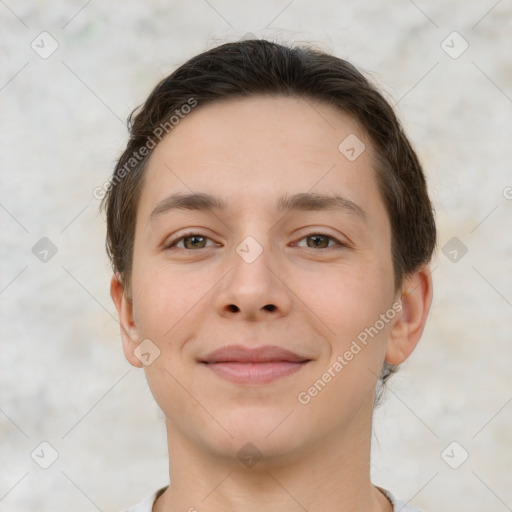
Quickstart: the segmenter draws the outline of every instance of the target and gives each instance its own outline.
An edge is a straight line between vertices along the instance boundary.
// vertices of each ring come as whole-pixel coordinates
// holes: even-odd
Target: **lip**
[[[244,363],[257,363],[284,362],[298,363],[306,361],[310,359],[283,348],[273,345],[265,345],[253,348],[248,348],[241,345],[227,345],[212,352],[202,359],[201,362],[210,363],[225,363],[229,362]]]
[[[249,348],[239,345],[229,345],[214,351],[200,361],[207,368],[211,370],[220,377],[235,383],[266,383],[293,374],[305,366],[311,359],[274,345],[268,345],[255,348]]]

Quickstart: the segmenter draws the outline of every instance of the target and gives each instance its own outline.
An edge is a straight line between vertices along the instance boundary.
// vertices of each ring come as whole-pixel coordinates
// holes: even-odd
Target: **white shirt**
[[[135,506],[128,509],[122,512],[152,512],[153,507],[154,503],[159,496],[164,492],[167,486],[158,490],[146,499]],[[393,512],[422,512],[421,510],[414,507],[396,499],[390,492],[385,489],[378,487],[386,496],[389,499],[393,506]]]

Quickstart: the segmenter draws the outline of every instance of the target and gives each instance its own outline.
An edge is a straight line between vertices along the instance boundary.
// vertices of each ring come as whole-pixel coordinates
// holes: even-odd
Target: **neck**
[[[234,512],[242,510],[246,512],[260,512],[264,506],[265,512],[281,512],[285,510],[306,510],[310,512],[340,512],[358,510],[377,512],[392,512],[392,506],[386,497],[370,482],[370,446],[371,420],[365,422],[370,428],[357,430],[357,425],[352,424],[353,430],[342,436],[337,432],[302,450],[300,454],[263,457],[250,467],[246,467],[236,458],[221,458],[216,454],[199,450],[184,433],[180,432],[168,421],[167,426],[171,483],[165,492],[156,502],[153,512],[174,512],[178,511],[201,512]]]

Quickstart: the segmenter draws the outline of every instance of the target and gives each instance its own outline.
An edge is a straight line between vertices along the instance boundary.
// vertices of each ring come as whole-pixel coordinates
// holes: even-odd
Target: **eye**
[[[301,239],[302,240],[307,240],[306,247],[311,248],[316,248],[325,249],[333,246],[346,247],[346,245],[335,238],[329,235],[321,233],[313,233]],[[329,245],[330,241],[336,242],[332,245]],[[304,247],[304,245],[296,244],[300,246]]]
[[[214,245],[213,241],[209,238],[199,233],[190,232],[174,240],[165,245],[164,249],[176,248],[188,250],[201,249]],[[296,245],[309,248],[322,249],[327,249],[333,247],[344,247],[348,246],[337,239],[329,235],[322,233],[313,233],[302,238]],[[306,245],[301,245],[302,240],[306,240]],[[213,243],[207,246],[207,241],[208,241]]]
[[[185,235],[165,245],[165,249],[169,249],[173,247],[177,247],[180,249],[201,249],[207,247],[206,241],[211,239],[198,233],[189,232]],[[178,245],[183,241],[183,247]]]

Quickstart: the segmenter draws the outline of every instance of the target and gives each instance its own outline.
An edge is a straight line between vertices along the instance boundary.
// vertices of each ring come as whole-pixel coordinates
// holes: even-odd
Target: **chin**
[[[212,442],[210,446],[210,452],[220,459],[223,459],[230,465],[234,464],[242,468],[245,467],[254,471],[254,469],[267,469],[294,463],[300,456],[300,451],[302,446],[301,441],[288,435],[257,436],[258,432],[249,432],[245,435],[238,435],[228,439],[225,437],[221,440]]]
[[[255,456],[272,459],[278,459],[296,452],[306,439],[302,439],[305,434],[304,426],[296,425],[292,412],[289,416],[290,410],[269,411],[264,408],[258,408],[244,408],[238,411],[230,411],[229,416],[221,414],[218,418],[223,418],[221,423],[230,434],[222,435],[221,431],[216,430],[217,434],[211,442],[212,448],[225,454],[234,452],[238,456],[243,456],[244,448],[251,456],[251,450],[255,452]],[[242,453],[238,454],[241,449]]]

